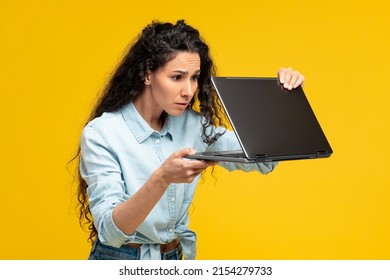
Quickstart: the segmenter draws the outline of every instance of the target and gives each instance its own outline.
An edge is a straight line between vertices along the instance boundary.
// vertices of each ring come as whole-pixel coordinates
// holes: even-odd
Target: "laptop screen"
[[[248,157],[252,158],[265,156],[270,157],[290,156],[323,153],[329,156],[332,150],[301,87],[290,91],[283,88],[277,78],[253,78],[231,77],[212,77],[212,81],[230,121],[243,148]]]

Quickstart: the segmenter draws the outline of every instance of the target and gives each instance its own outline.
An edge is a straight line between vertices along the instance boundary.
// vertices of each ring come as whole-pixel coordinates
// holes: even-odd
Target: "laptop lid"
[[[246,158],[242,162],[276,161],[309,158],[329,157],[333,152],[309,103],[301,86],[290,91],[283,88],[277,78],[254,78],[232,77],[212,77],[213,84],[244,152]],[[213,156],[201,159],[213,160]],[[214,159],[220,162],[223,158],[219,157]],[[241,161],[239,160],[226,160],[230,161]]]

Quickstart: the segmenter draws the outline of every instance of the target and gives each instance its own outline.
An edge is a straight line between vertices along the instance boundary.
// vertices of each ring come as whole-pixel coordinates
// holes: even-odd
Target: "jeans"
[[[98,239],[96,239],[90,253],[88,260],[140,260],[140,249],[136,249],[125,245],[117,248],[102,244]],[[177,248],[171,251],[161,254],[161,260],[182,260],[183,256],[182,248],[180,243]]]

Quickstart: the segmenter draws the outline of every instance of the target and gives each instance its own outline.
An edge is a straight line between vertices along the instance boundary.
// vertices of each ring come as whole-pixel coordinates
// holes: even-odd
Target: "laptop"
[[[283,88],[278,78],[212,77],[212,82],[233,129],[241,146],[241,150],[204,152],[186,156],[186,158],[202,160],[247,163],[266,162],[290,160],[326,158],[331,156],[333,151],[309,103],[301,86],[290,91]]]

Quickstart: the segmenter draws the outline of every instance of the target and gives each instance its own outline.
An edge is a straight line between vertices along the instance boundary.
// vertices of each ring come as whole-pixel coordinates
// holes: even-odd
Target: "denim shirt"
[[[98,238],[104,244],[115,247],[119,247],[127,243],[141,243],[141,259],[160,259],[160,253],[159,244],[171,242],[174,238],[179,238],[182,246],[185,259],[195,259],[196,253],[196,234],[189,229],[189,208],[194,195],[199,176],[191,183],[171,184],[162,197],[136,231],[129,235],[121,231],[115,224],[112,217],[113,209],[119,204],[127,200],[141,188],[153,173],[172,153],[185,147],[194,148],[197,152],[208,150],[222,150],[241,149],[234,132],[228,131],[209,147],[202,140],[201,135],[202,127],[201,123],[202,117],[197,113],[188,109],[178,117],[168,116],[166,121],[161,131],[156,131],[151,128],[137,111],[132,102],[116,112],[106,113],[87,124],[83,131],[81,138],[81,152],[80,167],[81,175],[88,185],[87,192],[89,199],[89,205],[95,226],[98,231]],[[256,170],[264,174],[273,170],[277,163],[242,164],[222,162],[219,164],[230,171],[237,169],[248,171]]]

